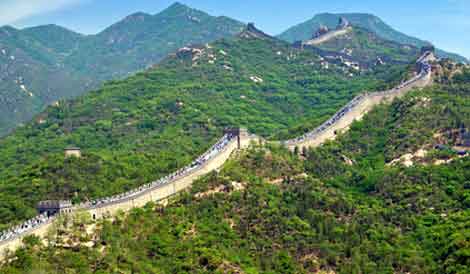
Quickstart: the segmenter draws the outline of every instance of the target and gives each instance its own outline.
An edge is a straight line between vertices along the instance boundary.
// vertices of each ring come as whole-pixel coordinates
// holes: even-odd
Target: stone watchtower
[[[435,53],[435,47],[432,45],[429,45],[421,47],[421,55],[427,52]]]
[[[238,149],[242,148],[241,147],[241,139],[249,136],[248,130],[245,128],[227,128],[224,130],[224,134],[229,134],[236,137],[237,139]]]
[[[64,151],[66,159],[67,158],[71,157],[75,157],[80,158],[81,156],[81,152],[80,148],[76,147],[69,146],[71,147],[67,147]]]
[[[72,202],[68,200],[49,200],[47,201],[42,201],[37,204],[37,210],[40,214],[44,214],[45,212],[48,216],[52,216],[58,214],[67,213],[71,213],[72,209]]]
[[[349,21],[344,17],[340,17],[339,20],[337,27],[337,30],[340,30],[348,28],[350,25]]]

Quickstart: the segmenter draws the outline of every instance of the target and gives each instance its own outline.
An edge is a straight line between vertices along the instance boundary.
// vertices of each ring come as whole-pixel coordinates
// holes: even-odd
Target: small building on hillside
[[[75,147],[69,146],[71,147],[67,147],[64,151],[65,153],[65,157],[67,158],[71,157],[75,157],[80,158],[81,156],[81,149],[77,147]]]
[[[238,148],[241,148],[241,137],[248,136],[249,134],[248,130],[245,128],[227,128],[224,130],[224,134],[230,135],[237,138]]]
[[[427,52],[431,52],[434,53],[435,51],[435,47],[432,45],[429,45],[421,47],[421,54],[423,54]]]
[[[72,202],[68,200],[49,200],[45,201],[42,201],[37,204],[37,211],[41,214],[47,214],[48,216],[52,216],[58,214],[67,213],[71,213],[72,211]]]

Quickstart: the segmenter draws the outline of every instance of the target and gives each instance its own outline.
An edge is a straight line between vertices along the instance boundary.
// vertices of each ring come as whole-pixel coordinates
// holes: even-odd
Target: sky
[[[342,0],[329,0],[325,1],[313,0],[181,0],[180,2],[194,8],[200,9],[213,15],[225,15],[246,22],[255,22],[259,28],[270,34],[278,34],[292,26],[312,18],[315,14],[323,12],[363,12],[375,14],[381,18],[389,25],[402,32],[431,42],[440,48],[458,53],[470,59],[470,0]],[[0,25],[8,24],[19,28],[47,24],[56,24],[84,34],[94,34],[132,13],[139,11],[155,14],[172,4],[173,0],[18,0],[0,0]]]

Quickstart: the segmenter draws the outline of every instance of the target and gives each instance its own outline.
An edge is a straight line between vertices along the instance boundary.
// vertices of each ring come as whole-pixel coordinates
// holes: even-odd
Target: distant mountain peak
[[[175,2],[163,11],[163,13],[186,13],[190,11],[193,11],[194,9],[186,5],[179,2]]]
[[[190,7],[182,3],[177,1],[178,2],[175,2],[171,5],[167,8],[170,9],[191,9]]]
[[[254,23],[248,23],[245,29],[239,35],[240,37],[245,38],[250,38],[267,39],[272,40],[270,39],[275,39],[275,38],[265,33],[257,28],[256,28]]]
[[[20,31],[28,33],[30,34],[35,32],[39,32],[41,33],[45,31],[49,31],[49,32],[53,31],[60,32],[66,32],[75,35],[79,36],[83,36],[83,34],[78,33],[62,26],[55,24],[45,24],[47,25],[42,25],[25,28]]]

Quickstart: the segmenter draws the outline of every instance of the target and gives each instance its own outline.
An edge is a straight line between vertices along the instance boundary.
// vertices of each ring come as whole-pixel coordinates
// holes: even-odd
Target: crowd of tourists
[[[27,232],[32,230],[44,224],[48,223],[54,219],[54,216],[48,216],[48,214],[41,214],[25,222],[20,225],[13,227],[5,231],[1,232],[0,233],[0,242],[15,239],[15,238],[20,236]]]

